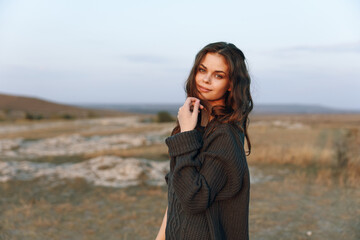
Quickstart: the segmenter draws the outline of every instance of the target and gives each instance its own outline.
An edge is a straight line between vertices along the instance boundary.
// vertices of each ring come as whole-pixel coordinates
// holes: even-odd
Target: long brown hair
[[[251,152],[251,144],[248,132],[248,126],[250,122],[249,115],[253,108],[253,101],[250,92],[250,84],[251,80],[245,62],[245,57],[242,51],[233,44],[224,42],[217,42],[209,44],[199,51],[195,58],[194,64],[191,70],[188,78],[185,84],[185,90],[188,97],[195,97],[200,99],[200,102],[210,114],[214,117],[212,121],[217,124],[211,124],[210,131],[207,131],[209,135],[215,128],[218,124],[225,123],[230,123],[238,127],[245,135],[248,145],[248,156]],[[200,64],[206,55],[208,53],[217,53],[223,56],[225,59],[229,68],[229,76],[231,91],[227,91],[225,94],[225,106],[221,106],[219,105],[211,107],[210,103],[206,100],[201,100],[199,97],[199,93],[196,87],[195,78]],[[181,129],[178,120],[176,125],[171,134],[172,135],[179,133]],[[200,116],[197,123],[198,128],[200,124]],[[201,115],[199,111],[199,116]]]

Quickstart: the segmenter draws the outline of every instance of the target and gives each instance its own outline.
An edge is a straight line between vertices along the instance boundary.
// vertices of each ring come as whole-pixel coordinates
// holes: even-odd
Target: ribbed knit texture
[[[169,150],[170,159],[170,171],[165,177],[168,187],[168,214],[166,232],[166,240],[178,239],[195,240],[210,239],[214,240],[233,239],[248,239],[248,220],[250,185],[249,171],[244,150],[244,134],[227,122],[219,125],[209,137],[204,139],[203,131],[196,129],[176,134],[169,137],[165,140]]]

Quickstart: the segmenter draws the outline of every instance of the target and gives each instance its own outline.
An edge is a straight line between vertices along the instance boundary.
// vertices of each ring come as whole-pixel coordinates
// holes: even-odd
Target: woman
[[[205,46],[196,56],[194,64],[186,83],[187,98],[183,106],[179,108],[177,125],[172,132],[171,136],[165,140],[169,150],[170,159],[170,171],[165,178],[168,185],[168,204],[161,228],[156,239],[185,239],[189,240],[216,239],[249,239],[248,226],[250,183],[249,173],[244,146],[244,141],[246,137],[250,155],[251,145],[247,130],[249,121],[248,116],[253,107],[253,103],[250,92],[250,79],[245,62],[244,54],[233,43],[217,42]]]

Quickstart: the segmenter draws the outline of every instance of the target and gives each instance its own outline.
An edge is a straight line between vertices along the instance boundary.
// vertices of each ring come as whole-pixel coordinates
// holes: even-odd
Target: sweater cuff
[[[176,134],[165,139],[165,141],[169,149],[169,153],[170,157],[174,157],[179,155],[193,151],[201,148],[203,143],[202,140],[202,136],[200,132],[198,130],[194,129],[194,130],[182,132]]]

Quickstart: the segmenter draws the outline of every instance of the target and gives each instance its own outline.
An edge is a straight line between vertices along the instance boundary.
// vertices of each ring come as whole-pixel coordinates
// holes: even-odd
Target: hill
[[[4,94],[0,94],[0,120],[30,119],[54,119],[61,118],[65,119],[82,118],[104,117],[107,116],[121,116],[128,115],[133,113],[122,112],[114,110],[105,109],[89,108],[82,107],[57,103],[34,97],[24,96],[20,96]]]
[[[337,109],[323,106],[319,105],[293,104],[255,104],[252,114],[292,114],[359,114],[360,112],[359,110],[351,110]],[[124,104],[126,103],[118,104],[99,104],[93,103],[81,104],[77,104],[77,106],[85,107],[89,107],[103,109],[107,109],[130,112],[138,113],[155,114],[160,111],[167,111],[176,117],[179,107],[184,103],[171,103],[167,104],[161,103],[140,103],[130,104],[132,103]]]

